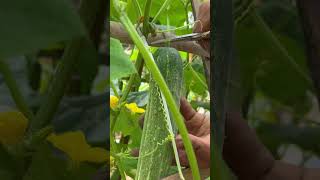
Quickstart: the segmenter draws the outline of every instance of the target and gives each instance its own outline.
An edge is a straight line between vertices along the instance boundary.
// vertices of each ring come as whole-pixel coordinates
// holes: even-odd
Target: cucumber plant
[[[112,91],[116,104],[111,113],[111,130],[110,134],[111,144],[111,155],[114,160],[114,166],[111,172],[111,178],[125,178],[129,176],[136,179],[160,179],[178,171],[183,180],[182,169],[179,165],[179,161],[174,139],[177,131],[182,137],[192,172],[193,179],[200,179],[200,175],[195,156],[182,116],[179,111],[179,100],[181,96],[186,96],[190,99],[196,98],[208,101],[207,93],[197,94],[192,90],[200,87],[201,91],[207,91],[207,86],[194,86],[200,78],[204,76],[202,71],[191,71],[197,74],[197,78],[193,78],[192,74],[185,72],[193,68],[189,63],[198,58],[188,53],[188,49],[184,52],[180,52],[173,48],[169,48],[170,44],[166,44],[164,48],[150,47],[148,41],[148,37],[160,36],[167,32],[171,33],[184,34],[192,32],[190,17],[192,13],[191,5],[189,1],[154,1],[150,0],[144,1],[122,1],[116,0],[111,2],[111,9],[112,25],[122,26],[122,28],[111,27],[111,42],[115,42],[111,46],[120,46],[120,50],[124,45],[129,51],[130,57],[123,58],[126,62],[131,61],[131,65],[125,66],[117,66],[117,62],[114,60],[118,58],[115,52],[111,51],[111,73],[116,72],[123,71],[124,75],[113,78],[111,82]],[[130,104],[134,103],[142,108],[146,110],[142,130],[138,124],[138,112],[126,107]],[[132,100],[131,96],[144,92],[141,88],[145,90],[148,101],[140,102],[136,97]],[[138,148],[140,152],[138,157],[133,157],[131,154],[134,148]],[[128,78],[127,70],[132,69],[132,61],[135,62],[135,71],[130,73],[130,77]],[[122,30],[130,40],[123,39],[117,35]],[[177,162],[178,166],[170,166],[173,159]],[[112,38],[120,39],[124,43],[122,44],[118,41]],[[184,83],[184,77],[188,78],[188,83]],[[134,45],[129,45],[124,42],[130,42]],[[132,126],[128,127],[129,122]],[[123,48],[121,54],[125,51]],[[185,89],[186,93],[182,90]]]

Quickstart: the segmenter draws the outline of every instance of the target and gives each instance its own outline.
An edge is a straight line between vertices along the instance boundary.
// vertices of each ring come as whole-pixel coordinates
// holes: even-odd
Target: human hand
[[[206,32],[211,30],[210,15],[210,0],[201,4],[198,11],[199,12],[197,16],[197,23],[195,24],[193,32],[198,33]],[[210,52],[210,38],[208,39],[204,39],[199,41],[198,43],[208,52]]]
[[[180,111],[184,118],[186,127],[189,133],[189,138],[193,146],[198,162],[199,167],[204,169],[210,167],[210,118],[209,114],[203,114],[195,111],[189,103],[185,98],[180,98]],[[176,140],[177,150],[178,148],[179,159],[182,166],[189,166],[189,164],[181,136],[177,134]],[[138,156],[139,150],[134,148],[131,153],[134,157]],[[143,115],[139,121],[141,127],[143,127],[144,117]]]
[[[188,102],[185,98],[182,98],[180,102],[181,103],[180,110],[184,118],[187,129],[189,133],[189,138],[193,146],[198,162],[200,168],[210,168],[210,116],[207,114],[203,114],[195,111]],[[189,166],[189,164],[183,143],[180,134],[176,138],[176,143],[178,151],[180,162],[182,166]]]

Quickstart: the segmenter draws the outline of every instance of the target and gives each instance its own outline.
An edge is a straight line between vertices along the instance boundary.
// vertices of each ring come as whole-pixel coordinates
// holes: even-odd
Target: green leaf
[[[114,20],[116,16],[117,16],[116,11],[113,4],[113,0],[109,1],[110,5],[109,3],[110,7],[110,20],[114,19],[112,20]]]
[[[120,132],[125,136],[130,135],[131,133],[134,129],[135,125],[134,121],[135,119],[134,117],[129,110],[125,108],[121,108],[119,115],[116,121],[116,123],[114,129],[115,132]]]
[[[236,32],[236,44],[239,57],[242,77],[242,84],[246,89],[247,93],[251,89],[258,88],[267,96],[285,105],[292,107],[296,110],[302,112],[306,112],[308,108],[306,99],[308,90],[313,90],[303,74],[307,74],[305,61],[305,57],[302,51],[303,49],[294,41],[284,35],[273,32],[273,34],[279,41],[282,47],[288,52],[289,56],[293,61],[289,60],[287,56],[282,52],[270,38],[270,37],[261,27],[256,24],[251,22],[252,18],[248,18],[245,23],[238,25]]]
[[[111,80],[128,76],[134,73],[136,73],[136,70],[133,64],[130,60],[129,56],[125,54],[122,45],[119,40],[112,38],[110,38],[110,63],[111,73],[110,71]]]
[[[76,167],[77,168],[72,169],[70,177],[68,179],[80,180],[84,180],[93,179],[93,177],[97,171],[97,168],[94,167],[86,163],[81,163],[80,166]]]
[[[141,138],[142,136],[142,130],[139,126],[135,126],[135,127],[132,132],[130,138],[131,136],[130,140],[131,140],[129,143],[128,147],[131,149],[135,148],[140,147]]]
[[[199,64],[193,62],[192,64],[187,65],[184,69],[184,75],[185,83],[187,90],[191,91],[205,97],[208,89],[206,85],[206,80],[203,71],[203,66],[200,66],[199,68]]]
[[[130,19],[133,23],[137,23],[140,17],[139,16],[139,12],[136,6],[135,1],[138,2],[138,0],[128,0],[127,3],[127,8],[126,10],[128,15],[130,15],[129,19],[130,17]],[[140,5],[142,4],[140,2],[139,5],[141,7]]]
[[[0,176],[2,180],[12,180],[16,179],[18,175],[17,171],[17,167],[16,169],[14,162],[12,158],[1,144],[0,145]]]
[[[11,56],[24,54],[38,49],[39,48],[44,48],[60,41],[70,40],[75,37],[84,35],[84,29],[79,17],[71,6],[69,1],[61,0],[49,1],[51,0],[35,0],[31,2],[26,0],[13,0],[11,1],[2,1],[0,8],[0,21],[2,25],[0,29],[0,58],[6,58]]]
[[[279,32],[286,35],[291,38],[298,41],[300,44],[304,43],[304,37],[302,27],[300,24],[300,18],[298,13],[297,8],[292,2],[285,0],[287,1],[270,0],[272,1],[268,1],[264,2],[262,6],[258,8],[259,13],[270,27],[272,29],[277,32]]]
[[[129,110],[125,108],[121,108],[119,115],[114,128],[114,132],[120,132],[124,135],[122,136],[130,136],[131,142],[129,142],[129,146],[130,148],[139,147],[142,133],[142,131],[140,127],[138,122],[139,116],[138,114],[134,114],[129,111]]]
[[[0,176],[2,180],[15,180],[16,178],[14,174],[14,172],[9,172],[5,170],[0,169]]]
[[[68,180],[67,174],[67,170],[68,168],[66,163],[67,162],[62,159],[58,159],[57,157],[54,157],[52,151],[50,150],[48,144],[40,146],[37,151],[34,155],[32,159],[30,167],[27,172],[23,180],[41,180],[45,179],[48,180],[58,180],[56,179],[64,180]],[[46,165],[42,164],[47,161]]]
[[[48,144],[43,144],[38,148],[33,157],[30,167],[27,172],[23,180],[44,180],[42,179],[51,180],[68,180],[73,179],[82,180],[91,179],[96,171],[97,169],[92,167],[85,163],[81,163],[74,166],[70,166],[69,162],[62,158],[54,155],[52,150],[50,149]],[[47,161],[46,165],[42,164]]]
[[[138,165],[138,160],[137,158],[135,159],[130,156],[126,154],[122,154],[120,158],[120,162],[122,167],[123,167],[125,172],[131,177],[134,178],[136,173],[137,163]]]
[[[186,13],[184,5],[181,1],[177,0],[172,0],[170,3],[169,8],[171,8],[167,11],[163,11],[163,13],[161,13],[157,19],[157,21],[161,24],[167,24],[167,18],[168,18],[170,22],[169,22],[171,26],[175,26],[178,27],[183,26],[186,19]],[[139,18],[137,9],[135,5],[134,0],[129,0],[127,6],[127,14],[131,15],[129,16],[130,20],[134,23],[137,23]],[[155,16],[160,9],[163,4],[164,4],[165,0],[159,0],[155,1],[152,1],[151,8],[150,16],[151,18]],[[142,12],[144,12],[145,4],[146,4],[146,0],[136,0],[138,2],[142,10]],[[190,6],[189,6],[188,10],[191,11]]]

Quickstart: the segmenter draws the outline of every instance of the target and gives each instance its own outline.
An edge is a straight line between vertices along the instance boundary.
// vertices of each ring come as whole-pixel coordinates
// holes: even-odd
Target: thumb
[[[181,114],[182,114],[185,120],[186,127],[189,132],[190,133],[194,135],[199,135],[199,131],[205,122],[206,118],[206,115],[201,113],[196,112],[185,98],[181,98],[180,103],[181,104],[180,107]]]
[[[180,100],[180,111],[186,121],[190,120],[197,112],[193,109],[191,105],[187,100],[185,97],[182,97]]]

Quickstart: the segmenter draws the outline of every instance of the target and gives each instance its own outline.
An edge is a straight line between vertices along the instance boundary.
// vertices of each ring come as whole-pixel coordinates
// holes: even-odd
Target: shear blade
[[[150,43],[152,45],[167,43],[169,43],[181,41],[192,41],[199,40],[204,38],[208,38],[210,34],[210,31],[202,33],[194,33],[178,36],[166,39],[163,39],[155,41]]]

